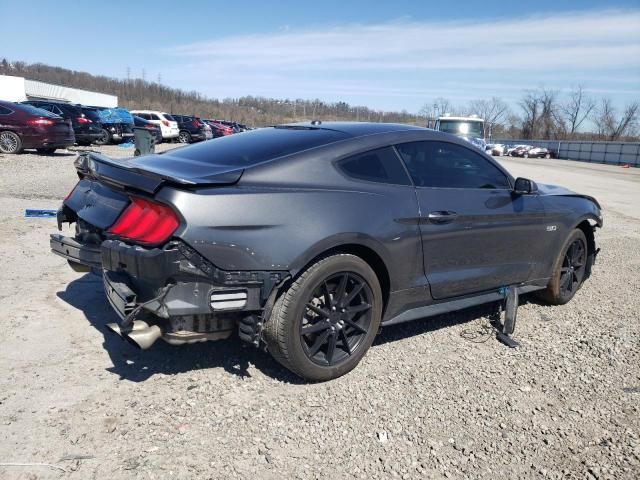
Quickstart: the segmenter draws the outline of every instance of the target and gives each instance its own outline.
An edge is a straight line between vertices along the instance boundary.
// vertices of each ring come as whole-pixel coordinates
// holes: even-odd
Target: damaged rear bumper
[[[72,266],[79,265],[102,272],[105,293],[110,304],[121,320],[120,324],[109,325],[109,329],[142,348],[147,348],[159,337],[172,344],[182,344],[229,337],[239,322],[246,322],[246,318],[258,318],[273,288],[288,276],[287,272],[222,271],[202,257],[192,248],[181,242],[171,242],[162,248],[147,248],[127,244],[118,240],[106,240],[99,244],[86,244],[58,234],[53,234],[50,241],[52,251],[68,260]]]

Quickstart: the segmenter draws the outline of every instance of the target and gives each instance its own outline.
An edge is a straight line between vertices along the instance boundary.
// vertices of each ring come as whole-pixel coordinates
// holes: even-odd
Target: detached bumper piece
[[[102,254],[100,245],[95,245],[79,243],[75,239],[58,234],[52,234],[50,237],[50,247],[52,252],[66,259],[74,270],[79,271],[89,271],[92,269],[102,269]]]

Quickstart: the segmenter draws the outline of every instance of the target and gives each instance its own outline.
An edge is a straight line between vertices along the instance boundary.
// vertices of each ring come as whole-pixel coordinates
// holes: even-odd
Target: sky
[[[611,98],[618,108],[640,99],[640,0],[501,2],[495,0],[438,2],[396,0],[383,2],[341,0],[261,2],[249,0],[239,2],[126,1],[114,0],[100,3],[59,0],[21,2],[0,0],[0,17],[3,21],[0,57],[29,62],[38,62],[120,78],[141,77],[186,90],[195,90],[214,98],[238,97],[246,95],[343,101],[382,110],[406,110],[414,114],[439,96],[461,105],[471,100],[498,96],[515,107],[524,90],[541,87],[558,90],[562,94],[581,84],[591,96]]]

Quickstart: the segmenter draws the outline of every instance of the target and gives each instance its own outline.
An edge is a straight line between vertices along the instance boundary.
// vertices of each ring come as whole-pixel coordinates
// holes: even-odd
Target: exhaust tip
[[[159,326],[155,325],[147,326],[147,328],[137,329],[132,330],[129,334],[124,337],[128,342],[143,350],[150,348],[162,335],[162,331]]]

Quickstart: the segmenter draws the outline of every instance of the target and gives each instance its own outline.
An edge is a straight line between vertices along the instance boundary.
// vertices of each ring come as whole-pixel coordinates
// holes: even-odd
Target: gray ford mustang
[[[130,160],[115,160],[94,153],[82,156],[75,162],[80,180],[58,211],[58,225],[75,222],[75,236],[51,235],[51,249],[78,271],[97,270],[103,275],[106,296],[122,321],[107,327],[140,348],[149,348],[159,337],[174,345],[225,338],[237,331],[242,340],[265,347],[280,363],[302,377],[313,380],[333,379],[353,369],[366,353],[380,327],[501,300],[507,286],[518,293],[535,292],[551,305],[568,303],[589,275],[597,253],[593,231],[603,223],[597,200],[559,187],[537,185],[530,179],[514,178],[491,158],[457,137],[413,126],[389,124],[312,122],[264,128]]]

